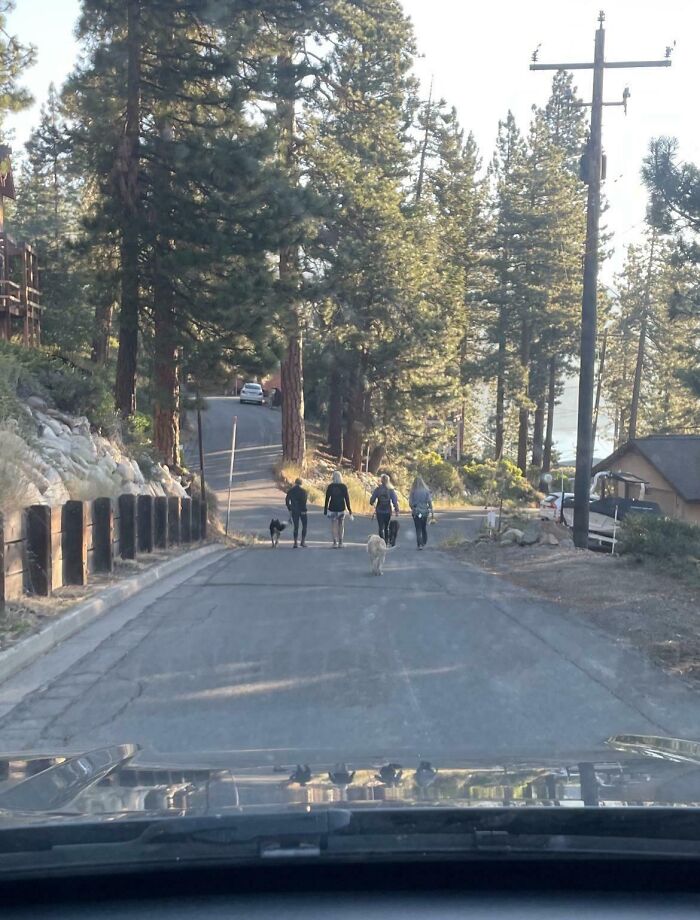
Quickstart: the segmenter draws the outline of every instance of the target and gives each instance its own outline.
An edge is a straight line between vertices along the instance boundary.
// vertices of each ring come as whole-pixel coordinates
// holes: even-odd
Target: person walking
[[[390,545],[389,528],[392,515],[392,508],[394,514],[398,515],[399,511],[398,498],[396,493],[387,474],[382,474],[380,483],[375,489],[370,498],[370,503],[375,509],[379,534],[388,546]]]
[[[416,531],[417,547],[420,551],[427,543],[427,526],[429,514],[433,514],[432,496],[424,480],[418,475],[414,481],[409,496],[409,502],[413,518]]]
[[[299,523],[302,527],[301,534],[301,547],[307,547],[306,540],[308,520],[307,508],[308,492],[303,487],[302,479],[297,478],[294,485],[288,492],[286,496],[286,505],[292,519],[293,526],[294,548],[298,547]]]
[[[331,529],[334,548],[343,548],[344,522],[346,510],[352,519],[352,511],[347,486],[343,483],[342,475],[339,471],[335,471],[332,476],[332,482],[328,485],[325,497],[324,514],[331,518]]]

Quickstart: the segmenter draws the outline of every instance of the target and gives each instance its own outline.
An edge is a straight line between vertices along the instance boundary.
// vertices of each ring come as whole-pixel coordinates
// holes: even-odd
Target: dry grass
[[[296,479],[300,478],[304,480],[304,486],[308,492],[308,499],[311,504],[318,505],[323,504],[324,499],[324,495],[319,488],[309,481],[313,474],[313,470],[309,469],[308,465],[302,469],[302,465],[285,462],[281,459],[275,463],[274,468],[275,478],[282,489],[286,491],[293,486]]]
[[[685,584],[671,571],[662,571],[661,566],[639,563],[630,558],[569,548],[564,546],[502,546],[493,541],[483,540],[472,542],[447,538],[442,545],[457,556],[560,606],[562,616],[576,616],[589,622],[610,635],[613,641],[638,648],[667,671],[685,678],[700,686],[700,589],[695,585]]]

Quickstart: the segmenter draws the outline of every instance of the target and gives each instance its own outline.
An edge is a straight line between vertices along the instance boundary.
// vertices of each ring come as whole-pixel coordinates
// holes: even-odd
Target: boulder
[[[62,481],[50,484],[48,488],[43,493],[43,502],[47,503],[53,507],[61,506],[71,499],[71,495]]]
[[[559,545],[563,548],[571,549],[575,548],[575,545],[573,539],[569,537],[565,537],[559,541]]]
[[[64,425],[67,429],[72,430],[75,420],[59,410],[48,408],[45,413]]]
[[[80,417],[73,420],[73,426],[72,424],[73,431],[91,441],[91,434],[90,423],[86,417]]]
[[[136,460],[131,460],[131,463],[134,475],[133,477],[133,481],[142,486],[145,484],[145,479],[141,470]]]
[[[36,413],[35,416],[39,423],[44,426],[44,431],[50,430],[56,437],[61,437],[65,432],[65,428],[57,421],[49,416],[42,413]]]
[[[558,546],[560,542],[558,538],[554,534],[547,532],[540,534],[539,543],[543,545],[554,546]]]
[[[31,395],[26,400],[26,404],[32,409],[38,410],[44,412],[48,410],[47,404],[45,400],[41,397],[36,395]]]
[[[523,537],[523,531],[513,528],[508,528],[501,536],[500,541],[501,545],[511,545],[516,543],[520,543]]]
[[[123,461],[116,465],[116,471],[125,483],[132,483],[134,480],[134,471],[131,462]]]
[[[533,522],[528,524],[524,531],[522,532],[522,536],[519,542],[523,546],[536,544],[540,539],[541,535],[541,529],[538,522]]]

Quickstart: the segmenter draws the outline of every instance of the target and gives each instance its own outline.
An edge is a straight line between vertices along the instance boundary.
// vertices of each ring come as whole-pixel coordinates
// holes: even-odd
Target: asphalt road
[[[207,408],[202,413],[205,476],[208,484],[216,494],[221,514],[224,519],[228,508],[228,493],[232,440],[233,418],[238,418],[233,474],[230,521],[230,529],[246,532],[264,532],[272,514],[279,517],[284,511],[283,496],[274,484],[271,473],[272,467],[281,450],[280,411],[247,404],[241,405],[236,397],[211,397],[206,400]],[[187,457],[191,469],[199,469],[197,439],[192,437],[187,446]]]
[[[682,682],[664,674],[635,651],[621,647],[562,607],[548,603],[440,551],[435,542],[418,554],[407,518],[382,578],[371,577],[364,543],[374,525],[360,515],[348,526],[346,549],[331,548],[327,522],[318,510],[310,515],[310,548],[293,550],[287,533],[278,551],[264,544],[222,553],[212,562],[159,589],[155,587],[66,642],[28,670],[0,686],[0,698],[13,706],[0,720],[0,748],[56,750],[85,748],[108,742],[135,741],[153,752],[235,752],[233,759],[286,762],[381,757],[425,757],[439,763],[440,757],[548,757],[599,748],[609,735],[624,731],[692,737],[697,736],[697,695]],[[236,522],[264,532],[271,509],[284,507],[268,470],[278,448],[279,413],[212,399],[204,430],[211,483],[220,491],[227,485],[231,415],[239,413],[239,455],[233,504]],[[457,514],[431,529],[431,537],[470,522]]]

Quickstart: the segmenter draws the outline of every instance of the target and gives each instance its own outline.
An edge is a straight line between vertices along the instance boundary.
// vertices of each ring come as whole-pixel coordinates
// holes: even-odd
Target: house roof
[[[626,454],[631,448],[635,448],[670,484],[685,501],[700,501],[700,436],[682,435],[654,435],[646,437],[634,439],[621,446],[618,450],[595,466],[593,472],[603,471]]]

